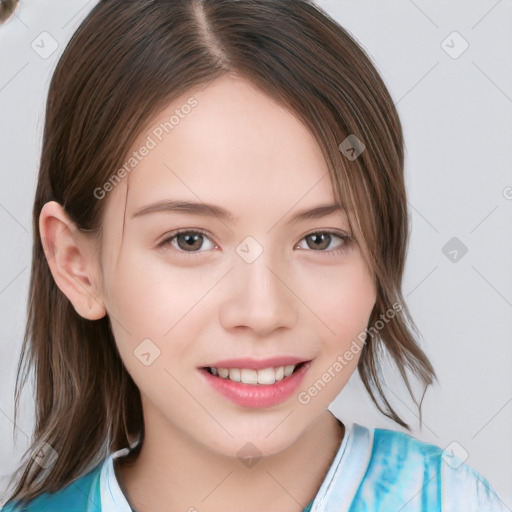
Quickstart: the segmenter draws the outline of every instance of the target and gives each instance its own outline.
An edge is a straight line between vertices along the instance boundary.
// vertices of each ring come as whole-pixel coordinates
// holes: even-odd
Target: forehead
[[[129,200],[126,206],[128,216],[149,201],[172,199],[184,199],[226,205],[236,214],[251,209],[251,214],[261,213],[271,205],[279,204],[285,210],[334,201],[327,164],[313,135],[301,119],[244,79],[230,75],[225,75],[203,88],[192,90],[172,102],[151,121],[126,156],[129,170],[125,179],[129,182]]]

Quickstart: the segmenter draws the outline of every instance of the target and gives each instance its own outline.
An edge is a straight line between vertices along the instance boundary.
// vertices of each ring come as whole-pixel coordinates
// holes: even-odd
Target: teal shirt
[[[310,512],[313,504],[313,500],[312,502],[310,502],[304,510],[303,512]],[[136,511],[132,509],[132,512],[136,512]]]
[[[346,427],[344,437],[314,500],[305,508],[304,512],[504,512],[511,511],[501,500],[486,479],[457,457],[456,450],[444,450],[434,445],[420,441],[405,433],[384,429],[370,429],[357,424]],[[24,505],[10,503],[3,508],[1,512],[132,512],[130,507],[118,484],[113,467],[113,458],[126,454],[126,449],[110,455],[103,463],[56,493],[44,493]]]

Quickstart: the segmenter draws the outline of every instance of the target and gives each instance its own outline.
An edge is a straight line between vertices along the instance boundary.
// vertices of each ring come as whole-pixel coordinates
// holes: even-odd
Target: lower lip
[[[201,373],[209,384],[218,392],[235,403],[244,407],[255,408],[264,408],[273,406],[283,402],[295,391],[302,381],[311,364],[311,360],[304,364],[296,371],[289,376],[280,381],[270,385],[253,384],[247,384],[239,382],[235,382],[227,378],[223,378],[213,375],[203,368],[199,369]]]

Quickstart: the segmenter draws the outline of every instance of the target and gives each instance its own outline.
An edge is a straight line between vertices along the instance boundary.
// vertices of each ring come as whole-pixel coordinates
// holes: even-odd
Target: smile
[[[311,364],[311,361],[303,361],[297,364],[256,369],[250,368],[202,367],[198,369],[208,385],[219,394],[240,406],[251,408],[265,408],[280,404],[289,398],[302,382]]]
[[[209,367],[205,368],[213,375],[216,375],[222,378],[228,379],[234,382],[241,382],[247,384],[269,385],[280,381],[289,376],[298,368],[305,363],[304,362],[297,365],[291,365],[265,368],[257,370],[253,369],[227,368],[221,368]]]

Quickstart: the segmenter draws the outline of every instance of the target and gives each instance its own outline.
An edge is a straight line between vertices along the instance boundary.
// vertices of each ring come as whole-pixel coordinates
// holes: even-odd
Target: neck
[[[301,512],[314,498],[337,452],[345,433],[344,426],[327,409],[297,441],[279,453],[263,457],[254,465],[243,465],[238,458],[223,456],[194,441],[182,431],[170,429],[164,437],[153,431],[145,429],[145,438],[141,449],[136,458],[130,457],[115,459],[114,465],[118,481],[132,508],[139,512],[146,512],[154,510],[176,510],[210,512],[214,511],[235,512],[241,510],[252,512],[263,510],[287,512]]]

